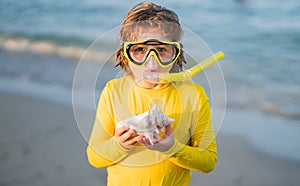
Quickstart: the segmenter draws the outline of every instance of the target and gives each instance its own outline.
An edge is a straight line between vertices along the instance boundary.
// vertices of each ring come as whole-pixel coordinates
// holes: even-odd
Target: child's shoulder
[[[110,80],[107,82],[106,87],[110,88],[117,87],[122,87],[127,86],[131,84],[132,84],[132,80],[129,76],[125,76],[125,77],[118,78]]]
[[[180,89],[187,90],[193,89],[201,92],[205,91],[205,89],[200,85],[194,82],[190,81],[183,81],[185,82],[175,83],[175,86]]]

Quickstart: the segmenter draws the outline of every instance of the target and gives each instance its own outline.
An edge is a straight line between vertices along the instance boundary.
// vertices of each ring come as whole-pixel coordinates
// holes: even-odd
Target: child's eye
[[[134,49],[134,52],[141,52],[145,51],[145,48],[143,47],[138,47]]]
[[[163,47],[159,47],[158,49],[157,47],[157,51],[160,52],[167,52],[167,49]]]

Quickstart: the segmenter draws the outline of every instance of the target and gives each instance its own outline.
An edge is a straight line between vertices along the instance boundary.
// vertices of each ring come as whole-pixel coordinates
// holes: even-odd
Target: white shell
[[[173,118],[170,118],[165,115],[162,111],[158,110],[156,105],[154,105],[153,108],[143,113],[126,119],[117,123],[116,128],[119,128],[123,126],[127,126],[131,129],[135,129],[137,133],[143,135],[148,138],[151,144],[153,144],[154,137],[155,138],[159,139],[159,132],[166,126],[175,121]]]

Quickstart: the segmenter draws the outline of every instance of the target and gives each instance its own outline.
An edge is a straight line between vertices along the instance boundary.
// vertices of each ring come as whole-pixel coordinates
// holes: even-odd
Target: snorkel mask
[[[180,55],[181,51],[181,44],[178,42],[161,41],[153,39],[150,40],[133,42],[125,42],[123,48],[125,57],[131,62],[137,66],[140,67],[144,66],[147,61],[149,57],[153,55],[158,62],[160,66],[164,68],[168,67],[174,63]],[[144,73],[144,78],[148,81],[154,83],[158,83],[163,84],[176,81],[185,81],[190,79],[194,76],[215,63],[220,60],[224,58],[224,53],[220,51],[191,68],[183,72],[173,73],[160,73],[154,72]]]
[[[161,40],[151,39],[150,40],[131,42],[125,42],[123,48],[125,57],[131,62],[137,66],[140,67],[144,66],[144,65],[149,58],[150,56],[154,56],[156,60],[157,61],[158,61],[160,66],[164,68],[165,68],[171,65],[177,60],[180,55],[181,49],[181,45],[179,42],[159,41]]]

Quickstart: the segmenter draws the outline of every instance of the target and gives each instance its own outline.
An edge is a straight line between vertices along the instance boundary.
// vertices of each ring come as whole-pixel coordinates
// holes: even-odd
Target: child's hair
[[[165,8],[149,2],[141,2],[130,9],[128,12],[120,30],[120,44],[118,49],[116,53],[116,57],[117,65],[115,66],[121,66],[122,70],[124,71],[125,75],[130,75],[132,74],[128,66],[129,61],[125,57],[123,51],[123,43],[127,41],[136,41],[137,39],[136,37],[140,32],[143,28],[152,27],[160,29],[164,35],[172,41],[180,41],[183,33],[182,28],[180,25],[178,17],[175,12],[172,11]],[[182,66],[185,61],[182,49],[181,53],[177,61],[173,65],[171,72],[177,72],[182,71]]]

